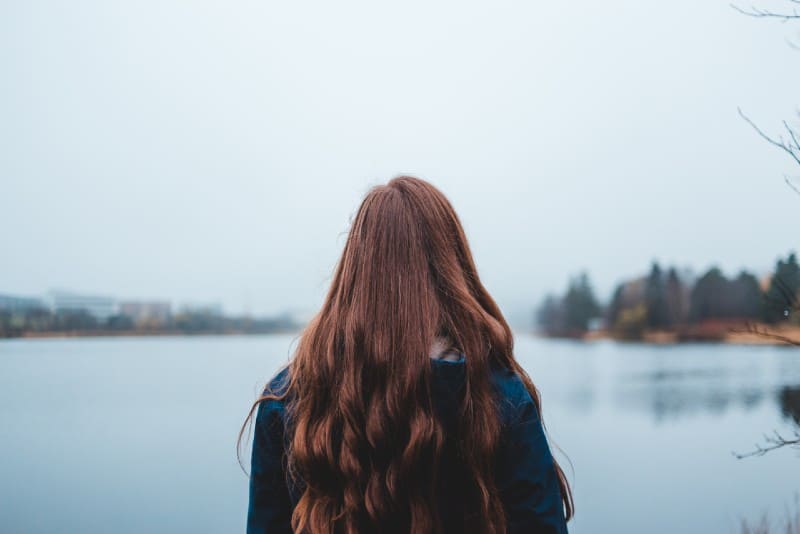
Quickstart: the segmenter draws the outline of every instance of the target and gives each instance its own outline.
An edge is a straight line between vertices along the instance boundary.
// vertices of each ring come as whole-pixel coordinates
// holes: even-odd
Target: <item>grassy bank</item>
[[[781,323],[775,325],[759,322],[752,322],[717,320],[709,320],[691,325],[685,325],[672,329],[645,329],[633,332],[622,332],[604,329],[564,336],[552,336],[574,339],[587,340],[608,339],[656,344],[674,344],[690,342],[703,342],[754,345],[793,345],[800,346],[800,325]]]

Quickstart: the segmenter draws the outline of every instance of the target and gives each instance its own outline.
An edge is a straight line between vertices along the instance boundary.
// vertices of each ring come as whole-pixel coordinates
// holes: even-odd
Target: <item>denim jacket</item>
[[[493,369],[492,384],[498,390],[503,429],[495,462],[495,486],[505,511],[509,533],[544,534],[566,534],[567,530],[557,477],[551,452],[533,401],[520,378],[510,369]],[[289,438],[285,434],[285,407],[282,401],[271,400],[260,403],[257,413],[253,441],[247,524],[247,534],[291,533],[290,518],[301,493],[286,482],[284,453]],[[445,533],[470,532],[470,511],[464,509],[463,488],[470,486],[459,464],[453,443],[441,460],[437,503]],[[454,432],[457,424],[459,397],[465,378],[464,358],[457,361],[430,359],[433,370],[432,391],[435,409],[447,433]],[[288,369],[283,369],[270,381],[266,391],[280,394],[288,381]]]

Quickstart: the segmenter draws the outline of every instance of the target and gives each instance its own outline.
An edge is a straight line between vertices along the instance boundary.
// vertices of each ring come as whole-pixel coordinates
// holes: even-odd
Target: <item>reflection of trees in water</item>
[[[795,424],[800,425],[800,385],[784,387],[780,390],[777,396],[781,411],[784,417],[793,421]]]
[[[662,370],[629,376],[619,385],[617,399],[618,403],[624,410],[637,409],[644,409],[652,414],[657,421],[667,420],[704,412],[717,415],[721,415],[731,409],[748,411],[758,407],[771,392],[771,389],[760,385],[741,384],[749,371],[736,371],[719,367],[712,368],[676,369]]]
[[[646,388],[639,388],[625,392],[619,400],[629,409],[632,407],[639,408],[643,407],[652,413],[657,421],[705,412],[721,415],[730,409],[739,409],[750,410],[758,406],[765,399],[765,391],[749,388],[730,388],[730,389],[681,385],[672,384],[668,385],[661,384]]]
[[[626,410],[643,408],[652,413],[657,421],[672,419],[703,412],[721,415],[731,409],[749,411],[759,406],[771,392],[772,388],[759,384],[747,384],[751,369],[736,370],[723,367],[702,367],[704,368],[662,369],[645,373],[628,375],[619,385],[618,394],[618,403]],[[800,407],[800,399],[795,397],[796,406]],[[800,396],[800,386],[798,386],[797,396]]]
[[[687,383],[655,380],[641,384],[621,387],[617,399],[619,406],[626,410],[643,408],[652,413],[656,420],[661,421],[704,412],[721,415],[732,409],[738,409],[748,411],[757,407],[767,398],[774,398],[784,418],[800,426],[800,385],[786,386],[776,390],[773,397],[771,388],[742,387],[721,383],[711,385],[693,382]]]
[[[786,386],[777,391],[776,396],[777,403],[784,418],[793,422],[797,427],[787,433],[775,430],[770,433],[765,433],[763,437],[763,442],[756,444],[754,450],[742,453],[736,452],[733,454],[739,459],[748,457],[759,456],[763,456],[771,451],[787,447],[800,447],[800,385],[794,386]]]

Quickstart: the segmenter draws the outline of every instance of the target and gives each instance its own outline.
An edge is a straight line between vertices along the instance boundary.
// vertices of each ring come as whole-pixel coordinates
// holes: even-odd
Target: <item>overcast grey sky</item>
[[[766,273],[778,255],[798,247],[799,198],[783,183],[783,174],[798,172],[786,157],[759,140],[735,112],[739,105],[767,130],[778,132],[781,118],[792,118],[800,101],[800,53],[786,45],[793,26],[745,17],[731,9],[727,0],[636,0],[532,2],[170,2],[45,2],[25,0],[0,6],[0,251],[0,292],[38,294],[52,287],[124,297],[164,297],[176,301],[221,301],[229,312],[313,311],[321,303],[353,212],[369,186],[405,172],[428,179],[447,193],[464,222],[483,281],[512,319],[523,321],[547,290],[562,290],[570,274],[587,268],[601,296],[606,297],[619,279],[645,272],[652,258],[701,271],[716,262],[730,274],[743,267]]]

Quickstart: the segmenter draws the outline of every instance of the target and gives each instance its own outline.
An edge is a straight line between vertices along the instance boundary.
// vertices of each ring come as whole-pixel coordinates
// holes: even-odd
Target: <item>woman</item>
[[[570,489],[563,472],[552,456],[542,426],[538,391],[514,357],[512,333],[497,305],[480,282],[461,223],[446,197],[428,182],[403,175],[370,190],[358,210],[324,304],[304,330],[292,360],[272,380],[250,411],[245,426],[257,410],[252,448],[248,533],[506,533],[564,533],[573,509]]]

